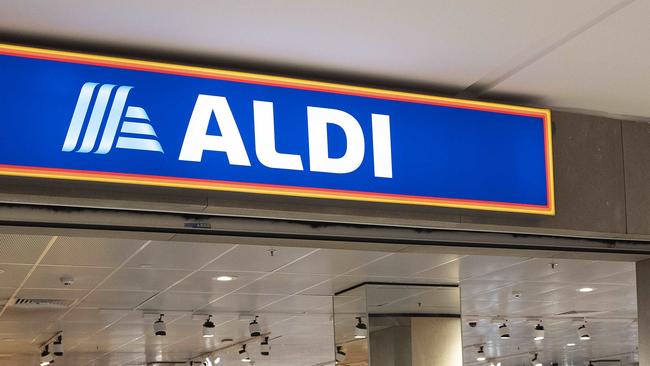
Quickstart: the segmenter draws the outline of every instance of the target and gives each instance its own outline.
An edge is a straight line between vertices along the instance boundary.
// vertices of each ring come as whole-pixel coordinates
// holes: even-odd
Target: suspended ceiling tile
[[[257,310],[270,303],[285,298],[281,295],[265,295],[243,294],[230,294],[206,306],[199,310],[212,311],[210,310],[220,311],[251,312]]]
[[[515,281],[530,281],[539,279],[552,274],[568,270],[574,263],[569,260],[553,259],[539,258],[535,258],[518,263],[474,278],[476,279],[499,280]],[[551,267],[551,263],[555,263],[559,265],[555,268]]]
[[[280,272],[285,273],[310,274],[335,275],[344,273],[359,267],[387,254],[384,253],[361,251],[345,250],[321,249],[316,252],[286,267],[282,268]]]
[[[334,295],[336,292],[344,290],[360,284],[367,280],[366,276],[346,276],[337,276],[314,287],[305,290],[300,294],[311,295]]]
[[[583,282],[591,282],[596,281],[600,278],[604,278],[618,274],[618,273],[627,272],[634,269],[634,263],[618,262],[609,262],[600,261],[596,262],[586,262],[576,265],[572,265],[567,268],[561,268],[559,271],[540,278],[538,280],[546,282],[558,282],[565,283],[570,282],[574,283]],[[631,284],[635,283],[633,280]]]
[[[31,264],[35,263],[52,238],[53,237],[47,236],[21,235],[14,234],[0,234],[0,262],[5,263],[27,264]]]
[[[173,269],[196,270],[223,254],[226,250],[230,249],[233,245],[224,244],[202,243],[178,242],[153,242],[128,262],[127,267],[137,268],[146,267],[165,269]]]
[[[410,253],[397,253],[373,262],[354,271],[348,274],[353,275],[390,276],[400,276],[405,277],[411,275],[437,267],[453,261],[459,258],[459,255],[447,254],[441,254],[424,256],[420,254]]]
[[[100,289],[117,290],[159,291],[165,289],[181,279],[191,273],[190,271],[182,270],[143,269],[139,268],[122,268],[107,279],[100,287]]]
[[[261,272],[248,272],[226,271],[198,271],[172,288],[171,291],[185,291],[194,292],[217,293],[226,293],[245,286],[265,274]],[[225,275],[235,277],[234,280],[227,282],[217,281],[216,278]]]
[[[294,275],[275,273],[254,282],[249,285],[242,288],[237,291],[239,293],[262,294],[271,294],[290,295],[305,290],[329,279],[329,276],[319,275]]]
[[[245,271],[268,272],[275,270],[313,251],[313,249],[287,247],[277,248],[261,246],[245,245],[239,245],[237,248],[221,257],[205,268],[205,270],[218,271]]]
[[[32,267],[31,265],[26,265],[0,264],[0,270],[3,270],[0,274],[0,287],[16,288],[20,285]]]
[[[30,276],[24,286],[26,288],[40,288],[63,289],[94,289],[111,271],[111,269],[105,268],[84,267],[70,266],[57,266],[39,265],[36,269]],[[66,277],[75,280],[72,284],[68,286],[64,285],[61,279]]]
[[[57,265],[82,266],[113,267],[120,265],[127,258],[144,244],[143,240],[118,239],[100,238],[66,237],[59,237],[56,241],[43,260],[43,264]]]
[[[132,309],[156,293],[152,291],[120,291],[100,290],[96,290],[87,297],[79,306],[84,307],[90,307],[102,309]]]
[[[172,311],[192,311],[201,308],[212,300],[220,296],[220,294],[214,293],[201,293],[179,292],[165,292],[152,299],[143,305],[143,309],[161,311],[159,312]]]
[[[612,275],[605,277],[600,277],[593,279],[593,283],[614,284],[619,284],[636,285],[636,270],[631,271],[623,272]]]
[[[293,295],[295,296],[290,296],[282,300],[263,307],[263,310],[267,311],[284,312],[293,312],[314,311],[314,309],[319,309],[322,311],[331,312],[333,306],[331,297],[327,296],[299,295]]]

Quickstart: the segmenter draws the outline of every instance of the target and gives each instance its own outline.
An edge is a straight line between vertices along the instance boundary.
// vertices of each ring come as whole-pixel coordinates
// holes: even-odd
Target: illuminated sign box
[[[548,110],[512,106],[236,72],[5,45],[0,45],[0,122],[2,130],[0,149],[0,174],[7,175],[108,182],[363,201],[425,205],[553,215],[554,209],[550,114]]]

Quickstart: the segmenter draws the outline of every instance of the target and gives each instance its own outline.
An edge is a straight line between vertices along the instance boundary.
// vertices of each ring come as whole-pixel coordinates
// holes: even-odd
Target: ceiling
[[[338,0],[323,2],[278,0],[264,1],[193,1],[190,5],[171,0],[115,1],[60,0],[55,6],[40,0],[1,0],[0,5],[0,40],[28,40],[99,50],[119,50],[142,55],[179,55],[181,59],[296,74],[414,88],[464,97],[493,99],[601,114],[650,118],[647,87],[650,83],[650,44],[646,39],[650,31],[647,15],[650,11],[650,2],[641,0],[573,0],[526,1],[510,0],[473,1],[469,0],[349,1]]]
[[[460,283],[466,364],[474,364],[476,344],[485,344],[488,357],[501,357],[503,366],[520,365],[530,351],[538,350],[543,360],[581,364],[582,360],[609,357],[633,360],[636,344],[636,307],[634,263],[445,254],[399,253],[287,247],[272,248],[261,246],[190,242],[0,234],[0,299],[19,298],[68,300],[72,306],[56,309],[23,309],[12,306],[4,307],[0,316],[0,366],[38,363],[39,345],[63,329],[65,350],[64,365],[141,365],[148,361],[181,361],[233,344],[219,342],[223,338],[247,341],[247,320],[240,320],[240,314],[259,314],[263,333],[271,332],[272,355],[257,362],[261,366],[298,365],[307,366],[331,364],[334,356],[332,314],[332,296],[335,292],[366,281],[414,283]],[[577,341],[577,314],[566,316],[567,311],[587,314],[593,339],[587,342]],[[507,318],[511,323],[513,338],[507,341],[498,339],[496,325],[490,322],[495,315]],[[203,339],[200,329],[205,317],[192,314],[213,314],[216,325],[216,338]],[[159,312],[165,312],[168,336],[154,337],[152,324]],[[546,339],[538,343],[532,341],[534,321],[543,318],[547,333]],[[237,347],[230,347],[222,353],[225,365],[241,365],[235,358]],[[219,282],[212,279],[220,275],[237,276],[233,282]],[[72,285],[64,286],[59,279],[64,276],[75,278]],[[251,342],[248,349],[257,356],[257,342]],[[592,287],[594,292],[580,293],[577,288]],[[469,320],[478,321],[478,327],[471,328],[465,323]],[[513,291],[522,293],[520,298],[513,297]]]

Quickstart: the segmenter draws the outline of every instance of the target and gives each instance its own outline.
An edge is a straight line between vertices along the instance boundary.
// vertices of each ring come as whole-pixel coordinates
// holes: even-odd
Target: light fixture
[[[214,337],[214,331],[215,325],[211,320],[212,315],[208,315],[208,316],[207,320],[203,323],[202,329],[202,333],[204,338],[209,338]]]
[[[484,346],[480,346],[478,352],[477,350],[477,355],[476,360],[480,362],[485,361],[486,359],[484,351]]]
[[[538,359],[538,353],[536,353],[532,356],[531,361],[531,365],[534,366],[542,366],[542,364]]]
[[[158,336],[166,336],[166,327],[165,323],[163,319],[164,314],[159,314],[159,319],[154,322],[153,326],[155,335]]]
[[[235,276],[225,275],[219,275],[221,276],[213,277],[213,280],[221,282],[229,282],[234,280],[238,277]]]
[[[591,338],[588,331],[586,325],[586,321],[585,324],[581,325],[578,329],[578,335],[580,339],[581,340],[590,340]]]
[[[221,358],[220,356],[216,356],[214,359],[213,364],[216,365],[220,363],[221,362]]]
[[[507,325],[505,322],[500,326],[499,327],[499,334],[501,339],[510,339],[510,333]]]
[[[567,343],[566,346],[568,347],[572,347],[577,345],[574,343]]]
[[[209,357],[206,357],[204,360],[203,365],[208,366],[213,366],[212,362]]]
[[[251,359],[247,351],[246,350],[246,345],[245,343],[239,351],[239,355],[242,362],[249,363],[251,362]]]
[[[62,335],[59,335],[53,343],[53,354],[56,356],[63,356],[63,350]]]
[[[544,327],[543,326],[541,320],[540,321],[535,328],[534,333],[534,340],[537,341],[543,340],[545,335]]]
[[[343,346],[339,345],[336,348],[336,353],[335,358],[336,362],[344,362],[347,354],[343,351]]]
[[[367,338],[368,333],[368,329],[366,324],[362,322],[362,317],[356,317],[357,321],[358,321],[355,327],[355,334],[354,338],[357,339],[363,339]]]
[[[41,360],[40,365],[42,366],[46,366],[53,362],[54,362],[54,356],[53,354],[49,352],[49,345],[45,345],[42,352],[41,353]]]
[[[270,350],[271,348],[269,342],[269,337],[265,337],[263,341],[261,342],[260,347],[260,351],[261,355],[265,356],[269,356],[270,354]]]
[[[578,291],[582,293],[588,293],[594,291],[594,288],[588,287],[582,287],[584,288],[579,288]]]
[[[250,336],[253,337],[257,337],[261,335],[261,327],[259,323],[257,322],[258,316],[256,315],[253,320],[253,321],[250,322],[249,327]]]

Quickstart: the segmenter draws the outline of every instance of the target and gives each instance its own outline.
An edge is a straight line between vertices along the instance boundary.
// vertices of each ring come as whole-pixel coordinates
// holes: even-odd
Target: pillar
[[[639,366],[650,366],[650,259],[636,263],[636,276],[637,298],[638,333],[639,353]]]

